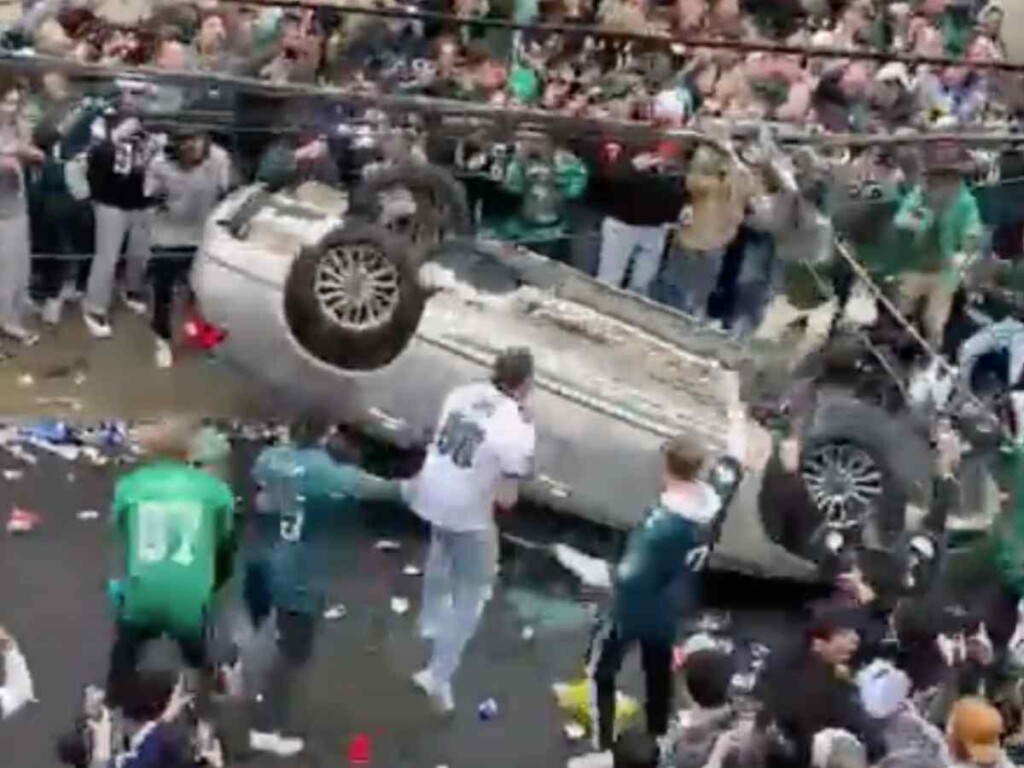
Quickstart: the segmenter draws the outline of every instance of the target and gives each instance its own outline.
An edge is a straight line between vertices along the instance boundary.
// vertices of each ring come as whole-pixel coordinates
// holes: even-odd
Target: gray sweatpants
[[[84,303],[86,311],[98,314],[106,314],[109,309],[113,292],[116,267],[127,235],[125,286],[128,291],[141,292],[145,286],[146,270],[150,252],[152,210],[125,210],[97,203],[94,206],[95,216],[94,257],[91,265]]]
[[[9,218],[0,218],[0,325],[19,326],[23,324],[27,307],[30,272],[30,230],[28,213],[22,213]]]

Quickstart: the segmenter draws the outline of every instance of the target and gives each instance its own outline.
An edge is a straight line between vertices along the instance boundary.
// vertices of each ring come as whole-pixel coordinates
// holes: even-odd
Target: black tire
[[[285,285],[284,296],[285,316],[292,334],[305,350],[325,363],[348,370],[370,370],[386,366],[403,351],[415,333],[425,305],[426,297],[417,280],[418,261],[400,240],[372,223],[348,219],[345,224],[328,233],[318,245],[303,250],[293,264]],[[362,329],[348,326],[325,306],[319,295],[326,278],[337,284],[339,249],[365,248],[375,269],[384,271],[391,300],[383,316]],[[335,267],[325,278],[324,269]]]
[[[412,241],[419,258],[423,258],[439,243],[451,238],[471,236],[474,230],[472,216],[464,186],[447,171],[437,166],[409,162],[381,170],[365,179],[351,191],[349,203],[352,214],[384,226],[382,219],[381,194],[390,190],[408,189],[417,204],[416,221],[413,226],[394,230],[395,234],[403,235]],[[428,233],[424,242],[418,242],[415,231]]]
[[[889,546],[906,528],[906,507],[909,501],[927,510],[931,494],[931,450],[925,435],[918,434],[909,418],[903,418],[880,407],[857,399],[844,392],[831,391],[820,394],[812,417],[806,427],[802,438],[801,473],[812,501],[824,522],[827,510],[816,496],[810,479],[816,459],[832,448],[853,452],[877,467],[877,494],[865,508],[864,521],[869,524],[873,521],[882,546]]]

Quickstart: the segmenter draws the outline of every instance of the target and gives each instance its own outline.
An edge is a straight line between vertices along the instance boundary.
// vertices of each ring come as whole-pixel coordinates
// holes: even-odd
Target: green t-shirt
[[[961,184],[951,204],[938,214],[927,206],[920,186],[913,188],[900,203],[894,221],[896,228],[910,235],[909,246],[902,264],[903,271],[936,272],[950,269],[955,254],[975,251],[981,232],[981,219],[977,202],[966,184]]]
[[[112,513],[114,526],[125,549],[126,574],[121,586],[119,620],[161,630],[176,635],[195,634],[201,630],[215,590],[217,551],[232,538],[234,497],[228,485],[207,473],[180,462],[159,461],[140,468],[121,479],[116,486]]]

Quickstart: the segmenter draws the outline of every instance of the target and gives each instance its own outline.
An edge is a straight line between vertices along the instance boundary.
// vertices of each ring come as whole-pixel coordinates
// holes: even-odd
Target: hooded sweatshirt
[[[709,485],[696,483],[693,494],[685,496],[666,494],[649,510],[643,522],[629,534],[623,555],[615,568],[611,614],[616,628],[625,640],[638,640],[670,644],[674,642],[682,614],[697,602],[700,575],[707,553],[712,525],[721,506],[719,498]]]
[[[124,210],[140,210],[149,206],[151,201],[146,197],[144,188],[146,169],[160,148],[156,139],[140,129],[134,132],[128,131],[127,120],[121,118],[115,113],[110,113],[95,120],[92,129],[93,145],[89,153],[87,173],[92,200],[97,203]]]
[[[201,244],[205,222],[217,203],[228,190],[231,182],[231,163],[227,152],[219,146],[210,145],[206,155],[197,165],[190,167],[182,165],[166,149],[159,154],[147,170],[145,194],[159,200],[152,227],[152,243],[154,247],[178,248],[183,247],[197,247]]]

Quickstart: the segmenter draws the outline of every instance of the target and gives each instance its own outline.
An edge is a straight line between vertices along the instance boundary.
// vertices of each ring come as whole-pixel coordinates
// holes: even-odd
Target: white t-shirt
[[[444,404],[435,439],[429,448],[422,471],[410,489],[410,506],[424,520],[448,530],[462,532],[488,530],[492,524],[492,510],[499,484],[505,479],[526,477],[532,472],[536,439],[535,427],[524,418],[518,403],[501,392],[490,383],[477,383],[458,388],[450,393]]]

